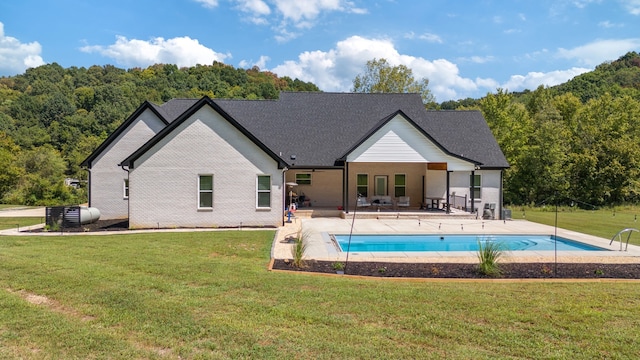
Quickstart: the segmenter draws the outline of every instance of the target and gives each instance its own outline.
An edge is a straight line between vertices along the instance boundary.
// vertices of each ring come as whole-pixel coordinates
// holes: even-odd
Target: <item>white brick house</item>
[[[98,207],[106,218],[128,218],[131,228],[277,226],[283,223],[283,210],[287,204],[287,183],[297,182],[296,191],[307,196],[306,206],[353,209],[357,193],[367,197],[384,196],[396,200],[400,197],[410,197],[412,208],[422,207],[435,198],[448,213],[452,206],[473,212],[487,203],[496,204],[496,215],[501,214],[502,192],[502,173],[508,164],[481,114],[476,111],[426,111],[417,94],[281,93],[279,100],[174,99],[160,106],[145,103],[82,164],[90,170],[90,206]]]

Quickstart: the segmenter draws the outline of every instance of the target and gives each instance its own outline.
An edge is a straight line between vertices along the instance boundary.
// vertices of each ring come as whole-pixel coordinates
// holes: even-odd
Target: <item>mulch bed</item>
[[[604,264],[582,263],[515,263],[499,264],[503,274],[496,278],[515,279],[543,279],[547,278],[586,279],[640,279],[640,264]],[[487,279],[492,277],[481,274],[478,270],[478,264],[432,263],[399,263],[377,262],[349,262],[345,269],[345,274],[376,277],[415,278],[450,278]],[[336,273],[333,267],[333,262],[325,261],[306,261],[304,268],[295,268],[290,260],[274,260],[273,269],[320,273]]]

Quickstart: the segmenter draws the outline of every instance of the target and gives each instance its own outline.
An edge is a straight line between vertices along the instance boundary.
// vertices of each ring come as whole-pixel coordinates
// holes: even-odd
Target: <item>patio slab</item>
[[[621,245],[617,241],[610,245],[610,240],[586,234],[522,220],[506,220],[436,219],[362,219],[358,218],[354,221],[349,218],[319,218],[295,219],[278,231],[272,249],[272,259],[291,259],[292,238],[300,234],[307,240],[306,258],[325,261],[346,261],[347,253],[338,251],[328,234],[349,234],[353,225],[353,234],[476,234],[481,235],[504,234],[515,234],[556,235],[566,238],[597,246],[606,250],[600,251],[507,251],[502,261],[507,262],[552,262],[571,263],[575,262],[602,263],[636,263],[640,261],[640,246],[629,245],[627,251],[619,251]],[[477,252],[350,252],[348,260],[355,261],[446,263],[478,263]]]

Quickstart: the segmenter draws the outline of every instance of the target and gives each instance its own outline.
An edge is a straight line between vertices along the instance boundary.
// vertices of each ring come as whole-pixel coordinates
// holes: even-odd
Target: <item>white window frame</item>
[[[272,184],[272,179],[271,175],[265,174],[260,174],[256,176],[256,208],[259,209],[269,209],[271,208],[272,196],[272,190],[271,192]],[[269,205],[267,206],[261,206],[260,203],[260,194],[265,194],[263,193],[268,193],[269,195]],[[269,181],[269,185],[267,189],[260,189],[260,178],[263,177],[268,177]]]
[[[123,199],[128,199],[129,197],[129,180],[130,179],[126,178],[124,179],[123,180]]]
[[[213,195],[214,182],[214,178],[213,174],[198,174],[198,181],[197,189],[198,193],[197,198],[197,208],[200,210],[209,210],[213,209],[214,202]],[[211,206],[201,206],[201,197],[203,193],[210,193],[211,195]],[[210,177],[211,179],[211,189],[201,189],[201,181],[202,177]]]
[[[299,185],[312,185],[312,173],[308,172],[303,172],[305,173],[296,173],[295,176],[295,182]],[[300,177],[298,176],[303,175],[303,177],[298,178]]]
[[[477,188],[478,192],[479,197],[475,197],[474,195],[474,201],[479,201],[482,197],[482,175],[480,174],[474,174],[469,176],[478,177],[479,181],[479,185],[475,185],[475,178],[469,179],[471,180],[470,185],[470,199],[472,194]]]

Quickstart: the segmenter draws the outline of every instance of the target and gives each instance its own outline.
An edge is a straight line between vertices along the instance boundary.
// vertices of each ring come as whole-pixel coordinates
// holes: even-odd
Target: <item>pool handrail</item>
[[[612,238],[609,245],[611,245],[617,236],[619,238],[620,244],[620,251],[623,251],[622,248],[622,241],[621,234],[625,232],[628,232],[628,234],[626,242],[625,251],[627,251],[629,240],[631,235],[633,231],[638,232],[640,232],[640,230],[633,228],[625,228],[612,237]]]

